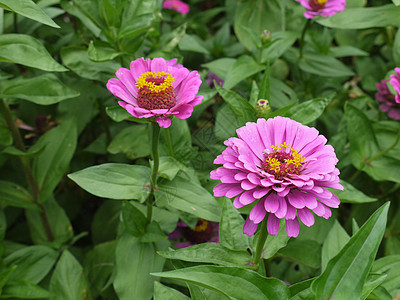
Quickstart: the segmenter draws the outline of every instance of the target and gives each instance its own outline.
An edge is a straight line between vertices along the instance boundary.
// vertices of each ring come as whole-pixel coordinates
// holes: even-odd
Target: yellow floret
[[[153,92],[158,93],[163,91],[172,86],[172,82],[174,81],[174,77],[170,74],[166,72],[144,72],[138,79],[136,83],[136,86],[140,89],[138,90],[145,88],[143,87],[148,87],[148,92]],[[147,82],[149,81],[145,80],[149,78],[164,78],[164,82],[158,85],[153,82]],[[141,91],[145,93],[147,92],[145,91]]]

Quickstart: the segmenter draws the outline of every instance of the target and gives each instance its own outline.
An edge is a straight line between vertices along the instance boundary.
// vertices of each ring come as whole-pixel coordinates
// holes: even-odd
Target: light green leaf
[[[38,147],[44,145],[45,149],[37,156],[33,160],[32,168],[33,174],[38,186],[39,192],[39,202],[43,203],[48,199],[66,172],[75,151],[77,143],[77,135],[76,120],[74,119],[64,120],[62,124],[44,134],[37,142]]]
[[[95,40],[97,41],[91,41],[89,45],[88,52],[88,58],[96,62],[102,62],[109,61],[122,54],[109,46],[110,45],[104,42],[100,41]]]
[[[153,295],[153,282],[158,279],[153,277],[149,273],[161,271],[164,265],[165,259],[155,253],[158,250],[165,250],[169,242],[163,241],[154,244],[152,243],[141,243],[138,238],[125,234],[119,239],[116,250],[116,275],[113,284],[119,299],[124,300],[138,299],[145,300],[150,300]]]
[[[20,78],[12,80],[4,81],[0,83],[0,97],[5,98],[15,98],[27,100],[40,105],[50,105],[61,101],[79,96],[78,92],[71,89],[65,85],[53,74],[46,74],[41,76],[25,79],[20,79]]]
[[[67,71],[67,69],[54,60],[42,44],[38,40],[31,36],[22,34],[4,34],[0,36],[0,61],[11,62],[51,72],[62,72]]]
[[[233,65],[236,61],[236,59],[230,58],[221,58],[204,64],[202,64],[202,67],[206,68],[213,72],[214,73],[219,77],[224,80],[226,79],[227,74],[232,67]]]
[[[245,250],[232,250],[224,247],[218,243],[204,243],[195,245],[188,247],[175,250],[157,252],[160,256],[170,259],[177,259],[185,261],[194,262],[211,263],[226,266],[242,266],[249,265],[251,258],[250,253]]]
[[[279,58],[290,47],[291,47],[298,37],[299,34],[297,32],[285,31],[280,31],[276,32],[272,32],[271,35],[271,45],[270,45],[262,51],[262,61],[273,61]]]
[[[360,299],[363,287],[383,236],[386,225],[387,214],[389,207],[388,202],[376,211],[335,257],[330,260],[324,272],[313,282],[312,287],[317,299]]]
[[[333,57],[337,57],[356,56],[367,56],[370,54],[358,48],[348,45],[342,45],[344,46],[332,47],[329,50],[329,54],[333,56]]]
[[[179,46],[180,50],[185,51],[190,51],[205,54],[209,54],[209,50],[206,47],[204,42],[198,37],[194,35],[185,34],[182,38],[179,43]]]
[[[237,267],[202,266],[197,266],[161,273],[154,273],[151,275],[180,280],[198,285],[221,293],[229,299],[248,300],[250,296],[252,300],[285,299],[289,299],[289,292],[286,284],[277,279],[265,278],[256,272]]]
[[[122,208],[122,216],[123,222],[127,231],[131,234],[136,237],[138,237],[142,236],[145,232],[147,223],[147,220],[145,216],[142,212],[129,202],[124,202]]]
[[[21,281],[10,281],[4,286],[2,291],[1,298],[12,299],[18,298],[27,299],[41,299],[45,298],[47,299],[52,295],[48,291],[37,285],[27,281]]]
[[[58,262],[50,281],[50,290],[53,295],[49,298],[52,300],[64,300],[91,299],[90,291],[88,283],[82,267],[76,259],[68,250],[64,250],[63,254]]]
[[[227,91],[235,86],[241,81],[259,72],[264,69],[264,66],[258,65],[253,58],[247,55],[243,55],[237,59],[228,72],[223,85]]]
[[[326,107],[333,99],[333,95],[331,96],[322,98],[318,98],[306,101],[295,106],[291,107],[285,115],[305,125],[310,123],[320,117],[324,111]]]
[[[156,281],[154,283],[154,300],[189,300],[190,298],[178,291],[172,288],[166,286]]]
[[[299,66],[303,71],[320,76],[325,77],[344,77],[353,76],[355,73],[340,61],[333,57],[325,55],[321,55],[305,53],[303,59],[299,61]]]
[[[145,166],[111,163],[107,163],[100,165],[90,167],[68,175],[68,177],[78,184],[81,187],[90,193],[99,197],[122,200],[136,199],[140,201],[144,201],[149,193],[150,175],[150,168]]]
[[[176,177],[173,181],[161,180],[158,184],[158,190],[155,191],[156,202],[158,206],[170,206],[179,210],[190,213],[198,217],[211,221],[218,222],[220,219],[221,209],[213,196],[208,191],[198,184],[184,180],[178,177]]]
[[[371,273],[386,274],[387,276],[381,286],[387,290],[393,298],[400,292],[400,255],[390,255],[381,258],[375,261],[372,266]]]
[[[41,8],[40,6],[36,5],[33,1],[29,0],[0,0],[0,7],[13,12],[34,20],[46,25],[56,28],[60,28]]]
[[[362,295],[360,299],[366,299],[370,294],[373,290],[374,290],[384,282],[387,276],[387,274],[374,274],[370,273],[368,276],[363,288]]]

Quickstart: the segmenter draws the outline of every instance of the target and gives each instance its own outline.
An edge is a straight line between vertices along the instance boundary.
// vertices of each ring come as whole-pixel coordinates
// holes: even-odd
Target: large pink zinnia
[[[389,118],[396,120],[400,120],[400,103],[396,103],[395,99],[395,95],[392,94],[387,85],[388,84],[388,80],[382,80],[381,82],[377,83],[376,82],[377,92],[375,95],[376,99],[380,102],[381,102],[380,108],[383,112],[387,112]]]
[[[196,96],[202,81],[197,71],[191,71],[176,63],[177,59],[173,59],[169,61],[162,58],[146,59],[140,58],[130,63],[130,70],[123,68],[118,69],[116,73],[118,79],[114,78],[110,79],[107,84],[108,90],[122,101],[117,102],[123,107],[132,115],[137,118],[154,118],[160,127],[166,128],[171,125],[171,117],[175,116],[180,119],[186,119],[190,117],[193,111],[193,107],[201,103],[203,96]]]
[[[257,225],[265,218],[268,211],[267,230],[272,235],[277,235],[279,228],[279,219],[286,219],[286,229],[288,236],[295,237],[299,234],[299,222],[297,216],[307,226],[312,226],[314,222],[313,212],[317,215],[328,219],[331,215],[330,207],[337,208],[340,202],[338,197],[325,188],[344,189],[339,183],[339,171],[335,166],[338,161],[332,146],[326,145],[327,139],[314,128],[310,128],[288,118],[280,117],[266,120],[261,118],[255,123],[248,123],[237,130],[238,138],[229,138],[224,144],[228,147],[215,159],[214,164],[224,165],[211,172],[211,178],[223,182],[214,188],[215,197],[225,196],[229,198],[236,197],[233,203],[237,209],[257,201],[244,225],[243,232],[248,235],[253,235],[257,229]]]
[[[189,5],[179,0],[165,0],[163,3],[163,8],[168,9],[174,10],[181,14],[187,14],[189,11]]]
[[[313,19],[315,16],[319,15],[323,17],[328,17],[334,15],[339,12],[344,10],[346,5],[346,1],[344,0],[295,0],[299,2],[300,2],[301,5],[307,9],[307,10],[304,14],[305,17],[309,19]]]
[[[395,95],[395,99],[396,103],[400,103],[400,68],[395,68],[395,70],[396,74],[394,74],[390,75],[390,83],[393,87],[397,94]]]

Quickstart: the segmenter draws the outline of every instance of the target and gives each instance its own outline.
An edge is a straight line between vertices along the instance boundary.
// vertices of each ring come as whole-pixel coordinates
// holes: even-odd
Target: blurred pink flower
[[[395,96],[395,101],[396,103],[400,103],[400,68],[395,68],[395,70],[396,74],[394,74],[390,75],[390,83],[393,87],[397,94]]]
[[[208,242],[219,242],[219,238],[218,234],[219,230],[219,223],[209,221],[199,218],[195,228],[192,229],[182,222],[178,222],[176,229],[172,233],[168,235],[168,238],[172,240],[181,240],[174,242],[174,245],[180,248],[185,248],[197,244]]]
[[[307,10],[304,14],[305,17],[309,19],[313,19],[314,17],[318,15],[324,17],[328,17],[334,15],[339,12],[344,10],[346,5],[346,1],[344,0],[295,0],[299,2],[300,2],[301,5],[307,9]]]
[[[299,223],[298,218],[307,226],[311,226],[315,223],[313,212],[317,215],[328,219],[331,215],[330,207],[337,208],[340,202],[338,197],[325,188],[344,189],[339,183],[339,171],[335,166],[338,161],[332,146],[326,145],[327,139],[316,130],[285,117],[277,117],[267,120],[261,118],[255,123],[248,123],[237,130],[238,138],[233,137],[225,141],[226,149],[215,159],[214,163],[224,165],[211,172],[211,178],[223,182],[214,188],[214,196],[218,197],[225,196],[229,198],[235,198],[233,204],[237,209],[257,201],[244,225],[243,232],[249,236],[254,234],[258,225],[269,213],[267,221],[267,229],[270,234],[275,236],[278,232],[280,219],[286,219],[286,229],[288,236],[295,237],[299,234]]]
[[[166,128],[170,126],[172,115],[180,119],[186,119],[190,117],[193,111],[193,107],[201,103],[203,96],[196,96],[202,82],[197,71],[191,71],[176,63],[177,59],[173,59],[168,61],[163,58],[146,59],[140,58],[130,63],[130,70],[123,68],[117,70],[116,75],[118,79],[114,78],[110,79],[107,84],[108,90],[115,96],[122,100],[118,102],[120,106],[124,107],[130,114],[137,118],[154,118],[160,127]]]
[[[395,120],[400,120],[400,103],[396,103],[395,99],[395,95],[392,94],[389,89],[387,85],[388,84],[388,80],[383,80],[380,82],[375,84],[378,90],[375,96],[378,101],[382,103],[379,108],[384,112],[388,112],[388,117]]]
[[[190,10],[189,5],[179,0],[165,0],[163,3],[163,8],[165,9],[169,9],[174,10],[181,14],[187,14],[189,11]]]

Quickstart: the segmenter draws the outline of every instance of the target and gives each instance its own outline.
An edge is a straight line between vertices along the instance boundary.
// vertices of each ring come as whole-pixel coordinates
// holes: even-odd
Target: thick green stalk
[[[42,222],[49,240],[52,241],[54,240],[54,236],[47,216],[43,204],[38,203],[39,194],[39,190],[30,167],[28,158],[24,157],[19,157],[29,186],[32,193],[33,198],[33,202],[38,205],[41,209],[41,216]],[[1,110],[13,137],[15,146],[20,150],[24,152],[26,151],[22,138],[19,131],[14,122],[9,108],[2,98],[0,101],[0,108]]]
[[[152,124],[152,155],[153,163],[151,176],[150,189],[150,193],[147,199],[147,218],[148,222],[151,222],[152,216],[152,212],[154,196],[154,192],[157,182],[157,174],[159,166],[159,158],[158,147],[160,131],[160,127],[159,127],[158,123],[154,122]]]
[[[267,226],[267,217],[265,217],[262,222],[261,224],[260,233],[257,244],[253,264],[256,268],[256,270],[258,270],[261,257],[264,247],[264,245],[268,235]]]

